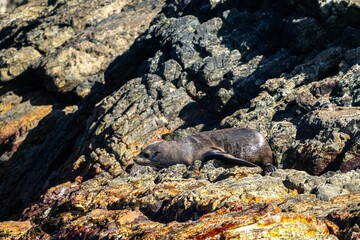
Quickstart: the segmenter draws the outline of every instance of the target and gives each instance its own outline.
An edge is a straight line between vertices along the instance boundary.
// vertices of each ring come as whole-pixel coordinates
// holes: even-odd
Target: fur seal
[[[262,167],[265,173],[276,171],[276,168],[273,164],[273,158],[271,149],[268,143],[260,133],[254,130],[245,128],[230,128],[203,132],[183,138],[177,140],[156,142],[151,144],[141,151],[139,155],[133,160],[140,165],[147,165],[157,169],[166,167],[177,164],[181,164],[192,165],[195,160],[205,161],[211,159],[217,159],[232,162],[241,165],[251,167]]]

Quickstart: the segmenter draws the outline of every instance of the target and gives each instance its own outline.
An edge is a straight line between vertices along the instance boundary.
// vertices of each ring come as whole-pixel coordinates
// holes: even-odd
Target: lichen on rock
[[[0,233],[0,237],[12,239],[72,239],[85,238],[108,239],[223,239],[238,238],[355,239],[359,237],[360,195],[360,84],[360,8],[359,1],[191,1],[117,1],[62,0],[58,1],[32,1],[0,17],[0,178]],[[202,131],[231,127],[247,127],[258,131],[269,141],[279,170],[263,177],[260,168],[248,168],[214,160],[205,162],[195,161],[194,166],[176,165],[158,171],[134,164],[133,159],[145,146],[155,141],[174,139]]]

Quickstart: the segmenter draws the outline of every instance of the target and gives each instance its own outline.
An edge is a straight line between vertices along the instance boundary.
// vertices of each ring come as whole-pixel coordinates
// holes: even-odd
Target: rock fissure
[[[0,235],[12,239],[67,239],[83,237],[102,239],[156,239],[248,238],[321,239],[358,239],[359,197],[359,72],[360,7],[358,1],[322,1],[312,0],[287,2],[276,0],[250,1],[182,1],[178,0],[158,1],[78,0],[45,2],[35,0],[1,16],[0,36],[0,133],[2,137],[0,175]],[[188,167],[177,165],[159,171],[135,165],[132,160],[143,147],[157,140],[178,138],[202,131],[227,127],[245,127],[257,130],[268,140],[280,169],[269,176],[260,176],[260,169],[239,167],[214,160]],[[40,87],[27,88],[25,83],[36,83]]]

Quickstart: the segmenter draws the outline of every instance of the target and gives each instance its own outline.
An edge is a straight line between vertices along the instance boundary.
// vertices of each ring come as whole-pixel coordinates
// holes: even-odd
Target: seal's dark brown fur
[[[141,165],[149,165],[158,168],[166,167],[180,163],[188,165],[193,164],[195,160],[199,160],[218,159],[232,162],[251,167],[258,166],[262,167],[265,171],[270,172],[276,169],[273,165],[273,160],[271,148],[263,136],[259,132],[245,128],[238,129],[233,128],[203,132],[183,138],[171,141],[166,141],[156,142],[146,147],[133,161]]]

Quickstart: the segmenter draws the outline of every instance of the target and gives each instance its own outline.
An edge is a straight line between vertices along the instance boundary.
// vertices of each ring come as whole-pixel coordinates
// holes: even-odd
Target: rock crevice
[[[249,239],[265,237],[333,239],[353,239],[359,236],[359,203],[360,130],[360,8],[359,1],[281,1],[275,0],[249,1],[141,1],[72,0],[68,1],[32,1],[0,17],[0,220],[0,236],[29,239],[38,238],[42,239],[97,238],[101,239],[130,238],[152,239],[156,237],[168,239],[205,238],[234,238],[246,235]],[[134,165],[133,158],[146,145],[157,140],[178,138],[202,131],[229,127],[248,127],[261,132],[269,142],[280,170],[268,176],[260,176],[260,169],[248,169],[214,160],[189,167],[178,165],[157,172]],[[11,223],[17,230],[10,229]]]

